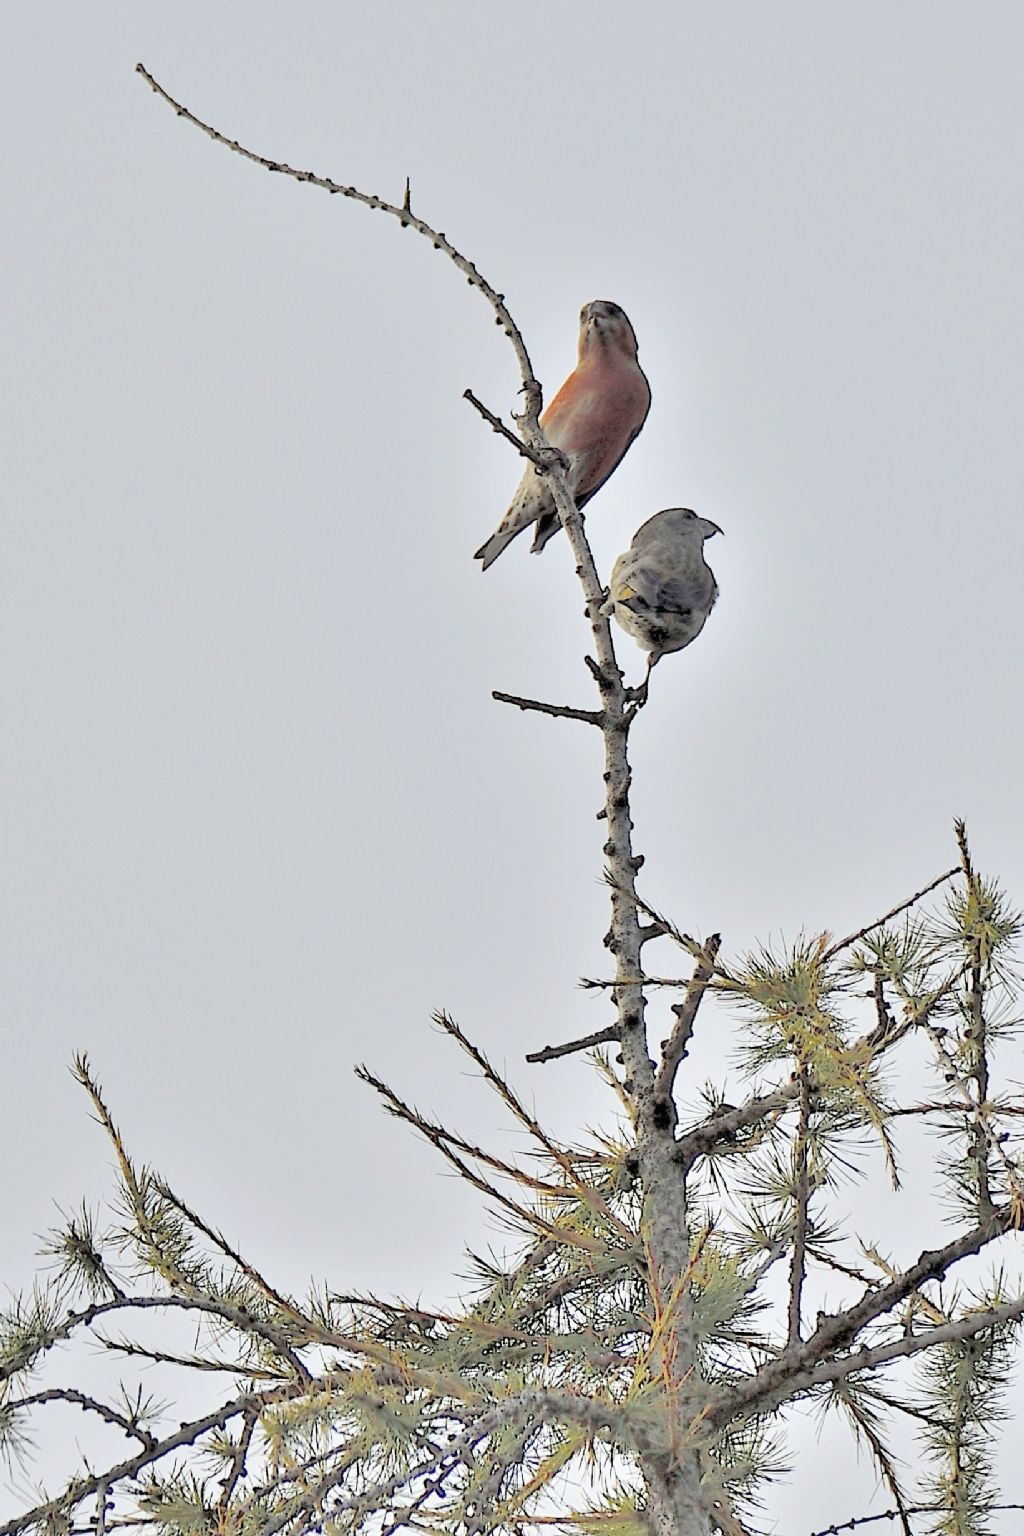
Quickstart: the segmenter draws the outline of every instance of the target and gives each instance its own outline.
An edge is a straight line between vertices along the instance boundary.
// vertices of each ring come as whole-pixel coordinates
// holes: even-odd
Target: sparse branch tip
[[[578,721],[600,727],[605,719],[601,712],[566,706],[555,705],[545,702],[508,694],[494,689],[491,696],[494,700],[512,705],[522,710],[538,712],[550,716]]]
[[[909,909],[938,887],[960,873],[960,867],[956,866],[946,871],[909,897],[896,905],[877,919],[845,937],[828,948],[821,957],[821,964],[825,963],[895,917]]]
[[[504,438],[523,456],[542,469],[546,467],[546,462],[542,453],[525,443],[505,426],[503,422],[482,403],[470,388],[466,388],[463,393],[463,398],[471,404],[491,427],[493,431]]]

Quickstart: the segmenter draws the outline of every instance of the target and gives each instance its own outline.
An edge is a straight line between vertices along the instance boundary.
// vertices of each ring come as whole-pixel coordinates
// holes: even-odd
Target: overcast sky
[[[245,164],[175,118],[132,71],[138,58],[197,113],[257,150],[398,200],[408,174],[415,202],[508,297],[550,396],[574,362],[579,305],[614,298],[633,320],[654,400],[644,433],[587,515],[602,570],[659,507],[690,504],[726,530],[709,548],[722,596],[698,643],[662,664],[634,736],[635,808],[645,896],[690,931],[722,930],[727,954],[780,935],[859,926],[955,861],[951,818],[966,815],[978,863],[1024,899],[1020,711],[1024,332],[1024,6],[939,0],[613,3],[602,0],[389,0],[77,5],[7,0],[0,14],[2,322],[2,1011],[7,1042],[0,1273],[12,1287],[31,1281],[38,1234],[65,1208],[110,1190],[109,1155],[65,1066],[87,1049],[131,1146],[286,1286],[314,1277],[437,1301],[457,1293],[464,1246],[499,1241],[497,1227],[351,1076],[362,1059],[408,1097],[471,1134],[515,1142],[428,1015],[444,1005],[562,1132],[609,1117],[612,1107],[582,1060],[529,1069],[523,1052],[607,1023],[607,1004],[576,989],[579,975],[607,973],[597,736],[491,702],[492,687],[591,706],[581,599],[561,536],[537,559],[520,539],[484,577],[470,557],[505,509],[520,466],[459,397],[467,385],[501,413],[516,405],[515,359],[482,300],[438,253],[380,216]],[[873,1477],[832,1439],[779,1490],[770,1512],[792,1536],[867,1509]],[[701,1070],[729,1069],[726,1016],[707,1015]],[[913,1195],[902,1259],[945,1230]],[[638,678],[642,655],[624,637],[619,655]]]

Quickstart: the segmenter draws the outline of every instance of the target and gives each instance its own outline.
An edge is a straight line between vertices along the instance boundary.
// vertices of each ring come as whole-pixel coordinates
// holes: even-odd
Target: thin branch
[[[953,1264],[980,1251],[991,1241],[1014,1228],[1013,1210],[1007,1206],[940,1249],[922,1251],[917,1260],[887,1285],[871,1288],[849,1307],[836,1314],[819,1314],[817,1330],[798,1346],[788,1346],[750,1378],[721,1393],[710,1411],[713,1421],[720,1422],[768,1403],[776,1403],[792,1396],[791,1385],[796,1378],[808,1382],[819,1361],[849,1347],[867,1324],[888,1313],[929,1280],[942,1279]],[[864,1359],[864,1349],[851,1356],[840,1357],[845,1361]],[[826,1373],[820,1380],[837,1379],[827,1374],[835,1359],[821,1367]],[[939,1342],[939,1329],[928,1335],[933,1342]]]
[[[850,1395],[840,1389],[837,1395],[841,1405],[869,1446],[882,1477],[896,1502],[904,1536],[912,1536],[909,1518],[910,1512],[901,1487],[892,1454],[875,1426],[872,1413]]]
[[[766,1094],[749,1100],[745,1105],[712,1114],[708,1119],[680,1138],[676,1145],[676,1160],[687,1173],[697,1158],[724,1141],[733,1140],[738,1132],[753,1126],[777,1111],[786,1109],[799,1092],[799,1082],[795,1080]]]
[[[243,1361],[220,1361],[206,1360],[198,1356],[182,1356],[140,1346],[125,1340],[112,1339],[98,1333],[97,1340],[102,1348],[129,1358],[133,1357],[147,1360],[152,1363],[171,1365],[198,1372],[230,1374],[255,1380],[280,1381],[280,1373],[260,1368]]]
[[[926,1027],[931,1015],[939,1004],[949,995],[966,973],[970,962],[966,962],[950,973],[940,986],[922,998],[915,1000],[897,978],[888,978],[899,993],[903,1006],[904,1018],[890,1028],[891,1017],[884,999],[877,1026],[848,1047],[847,1056],[859,1056],[866,1050],[876,1055],[888,1050],[914,1028]],[[873,987],[873,995],[878,1009],[878,991]]]
[[[463,1050],[475,1064],[485,1080],[498,1095],[519,1124],[529,1133],[561,1171],[573,1193],[581,1202],[588,1205],[616,1230],[627,1243],[635,1242],[635,1232],[614,1213],[600,1193],[582,1179],[577,1170],[577,1159],[551,1139],[508,1082],[494,1067],[484,1052],[474,1044],[450,1015],[442,1010],[433,1013],[434,1020]],[[517,1171],[514,1176],[522,1178]],[[556,1189],[555,1195],[563,1193]]]
[[[799,1342],[801,1334],[801,1299],[806,1270],[806,1247],[810,1196],[809,1163],[809,1138],[810,1104],[809,1074],[806,1064],[801,1063],[798,1074],[799,1084],[799,1118],[793,1156],[796,1176],[793,1246],[791,1261],[787,1344],[793,1345]]]
[[[246,1471],[246,1461],[253,1435],[259,1419],[258,1411],[253,1410],[245,1412],[242,1430],[226,1477],[222,1489],[221,1497],[218,1503],[218,1512],[222,1525],[236,1486]]]
[[[686,990],[692,983],[693,977],[665,977],[653,976],[642,973],[627,980],[646,989],[664,988],[675,990]],[[581,977],[579,981],[580,988],[584,990],[613,990],[623,984],[622,980],[614,979],[600,979]],[[651,937],[661,936],[661,929],[657,935],[652,934]]]
[[[603,712],[582,709],[568,706],[561,706],[509,694],[493,689],[492,698],[499,702],[504,702],[526,711],[532,711],[555,717],[575,720],[599,727],[604,723]]]
[[[658,932],[649,934],[648,938],[663,936],[668,937],[696,961],[707,961],[707,946],[680,929],[633,890],[628,892],[618,889],[612,875],[606,874],[606,881],[618,894],[628,897],[639,913],[647,917]],[[714,979],[707,984],[711,990],[739,991],[739,985],[731,973],[719,963],[717,957],[711,968]]]
[[[450,1131],[438,1122],[427,1119],[402,1100],[386,1085],[357,1068],[357,1075],[384,1097],[390,1112],[405,1120],[443,1153],[446,1147],[461,1153],[502,1176],[537,1194],[552,1200],[565,1196],[565,1186],[538,1177]]]
[[[890,1048],[906,1035],[916,1025],[913,1016],[905,1009],[902,1021],[897,1021],[890,1009],[885,993],[885,977],[881,966],[875,966],[873,972],[872,997],[875,1005],[876,1025],[869,1033],[856,1042],[854,1049],[870,1058]]]
[[[975,1165],[979,1188],[979,1215],[982,1220],[994,1209],[990,1195],[987,1162],[983,1179],[978,1165],[990,1155],[1000,1163],[1006,1176],[1010,1193],[1019,1211],[1024,1209],[1024,1184],[1019,1166],[1006,1152],[1002,1138],[992,1125],[987,1105],[973,1098],[958,1069],[957,1062],[946,1043],[945,1032],[926,1022],[924,1027],[943,1069],[943,1077],[960,1099],[959,1115],[973,1128],[973,1139],[968,1149],[968,1160]],[[973,1078],[973,1070],[967,1074]]]
[[[578,1175],[576,1158],[554,1141],[505,1079],[481,1050],[442,1008],[433,1014],[434,1022],[462,1048],[511,1114],[556,1164],[577,1200],[595,1212],[629,1244],[636,1242],[636,1233],[619,1218],[603,1196]],[[550,1184],[531,1181],[531,1186],[556,1198],[565,1198],[565,1190]],[[511,1177],[525,1184],[525,1179],[519,1169],[510,1169]]]
[[[157,1442],[152,1434],[106,1403],[73,1389],[56,1387],[40,1390],[20,1398],[4,1400],[4,1411],[21,1409],[52,1402],[65,1402],[97,1415],[110,1425],[121,1429],[125,1435],[138,1440],[144,1448],[150,1448]]]
[[[821,957],[821,964],[825,963],[839,953],[914,905],[936,888],[961,872],[958,866],[945,872],[905,900],[899,903],[879,918],[832,945]]]
[[[893,1341],[871,1347],[863,1346],[856,1350],[808,1369],[794,1371],[786,1382],[785,1399],[789,1400],[815,1386],[840,1380],[860,1371],[877,1369],[898,1359],[907,1358],[940,1344],[959,1342],[1000,1324],[1017,1321],[1024,1316],[1024,1296],[1010,1303],[986,1309],[938,1327],[928,1328]]]
[[[766,1248],[760,1260],[746,1276],[746,1293],[749,1294],[754,1288],[784,1255],[789,1245],[788,1234],[783,1237],[779,1237]]]
[[[494,432],[503,437],[514,446],[517,452],[531,461],[543,472],[547,470],[549,461],[545,456],[525,443],[502,422],[500,418],[490,411],[468,387],[462,395],[479,413],[490,426]]]
[[[587,1036],[559,1045],[548,1046],[538,1051],[526,1054],[525,1060],[529,1063],[541,1063],[589,1049],[602,1044],[619,1040],[619,1026],[616,1024],[595,1032]]]
[[[686,994],[682,1002],[673,1006],[672,1011],[675,1016],[675,1023],[668,1040],[664,1043],[661,1062],[655,1082],[655,1094],[669,1095],[673,1090],[677,1071],[686,1053],[693,1030],[697,1013],[714,970],[715,962],[722,942],[720,933],[713,933],[706,941],[704,951],[687,986]]]
[[[468,1183],[514,1218],[516,1225],[539,1232],[559,1243],[578,1248],[588,1253],[604,1253],[605,1245],[601,1240],[551,1224],[534,1211],[510,1198],[475,1171],[455,1152],[451,1143],[456,1140],[440,1126],[421,1116],[362,1064],[355,1068],[356,1075],[375,1090],[384,1100],[391,1112],[411,1125],[433,1145]],[[474,1148],[469,1155],[477,1156]]]
[[[242,1308],[192,1293],[185,1296],[174,1295],[121,1297],[93,1304],[76,1312],[69,1312],[64,1319],[47,1332],[46,1341],[41,1345],[33,1342],[0,1368],[0,1382],[15,1376],[32,1364],[35,1358],[82,1327],[89,1327],[97,1318],[117,1312],[162,1309],[200,1312],[228,1322],[240,1332],[253,1334],[268,1343],[291,1368],[296,1378],[307,1383],[312,1379],[308,1369],[289,1344],[274,1328]],[[312,1341],[360,1351],[364,1346],[356,1339],[342,1341],[318,1330],[312,1322],[306,1320]]]
[[[235,1249],[220,1232],[210,1227],[201,1217],[176,1195],[164,1179],[156,1177],[153,1182],[158,1192],[222,1253],[262,1292],[266,1299],[283,1312],[300,1321],[306,1321],[301,1311],[266,1280],[264,1276]]]
[[[893,1521],[899,1517],[899,1510],[892,1509],[876,1514],[852,1518],[846,1522],[835,1524],[812,1533],[811,1536],[836,1536],[845,1531],[854,1529],[860,1526],[885,1520]],[[948,1513],[946,1505],[931,1505],[908,1506],[906,1510],[907,1515]],[[986,1505],[989,1512],[1019,1511],[1024,1510],[1024,1504],[1020,1503]]]
[[[957,1122],[962,1121],[965,1112],[962,1104],[944,1103],[933,1102],[892,1108],[889,1112],[891,1118],[921,1115],[935,1115],[956,1118]],[[991,1103],[986,1112],[991,1116],[1024,1116],[1024,1105]]]
[[[177,115],[197,128],[212,140],[245,159],[267,170],[322,189],[333,195],[340,195],[396,218],[403,227],[410,227],[444,253],[488,301],[515,350],[524,386],[529,390],[528,397],[540,409],[540,388],[534,375],[524,340],[505,305],[504,298],[447,239],[444,233],[436,230],[412,214],[407,195],[402,206],[396,206],[376,196],[255,153],[203,121],[169,94],[140,61],[135,69],[158,96],[171,106]],[[542,452],[546,444],[542,442],[533,446]]]
[[[807,1245],[808,1256],[816,1262],[855,1281],[866,1289],[878,1288],[882,1282],[851,1264],[847,1264],[830,1254],[827,1249],[816,1244],[813,1239],[809,1239]]]
[[[212,1429],[220,1428],[258,1402],[263,1406],[280,1396],[280,1388],[271,1393],[256,1395],[246,1393],[224,1404],[216,1410],[198,1419],[182,1424],[176,1432],[98,1475],[76,1479],[60,1494],[0,1526],[0,1536],[12,1536],[33,1526],[44,1526],[55,1517],[65,1516],[68,1510],[101,1490],[126,1479],[134,1479],[147,1467],[174,1451],[190,1446]]]
[[[976,1100],[974,1118],[974,1137],[967,1153],[975,1165],[979,1215],[984,1216],[992,1210],[992,1202],[987,1141],[991,1144],[993,1137],[986,1116],[986,1108],[989,1092],[989,1071],[986,1021],[984,1007],[983,963],[982,940],[980,934],[975,934],[970,941],[971,962],[968,998],[970,1027],[967,1032],[967,1056],[971,1063],[971,1075],[976,1085]],[[964,824],[957,821],[956,828],[964,872],[971,895],[980,895],[979,884],[973,870]]]

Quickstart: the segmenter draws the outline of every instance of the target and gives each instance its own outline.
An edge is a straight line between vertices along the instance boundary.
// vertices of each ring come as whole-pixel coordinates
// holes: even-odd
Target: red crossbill
[[[568,480],[578,508],[582,509],[613,472],[644,425],[651,399],[649,384],[638,363],[636,338],[625,312],[612,301],[595,300],[581,309],[577,365],[539,420],[549,442],[565,454],[569,463]],[[547,483],[532,462],[527,468],[508,509],[495,532],[475,554],[486,571],[510,541],[531,524],[537,524],[531,550],[538,553],[561,525]]]
[[[600,612],[613,617],[648,653],[648,673],[663,655],[686,648],[701,631],[718,595],[717,582],[702,553],[705,540],[722,531],[716,524],[689,509],[673,508],[659,512],[639,527],[629,547],[614,563],[607,597]]]

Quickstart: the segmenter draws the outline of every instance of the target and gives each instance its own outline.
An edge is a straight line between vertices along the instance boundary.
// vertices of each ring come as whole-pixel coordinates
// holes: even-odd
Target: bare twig
[[[894,1107],[890,1111],[891,1117],[929,1115],[956,1117],[958,1121],[962,1120],[963,1110],[961,1105],[936,1102]],[[987,1108],[990,1115],[1024,1116],[1024,1104],[1018,1105],[994,1102]]]
[[[896,1464],[875,1423],[873,1413],[850,1394],[841,1390],[837,1395],[842,1406],[871,1450],[882,1478],[895,1499],[904,1536],[912,1536],[907,1502],[900,1484]]]
[[[479,413],[488,423],[496,433],[502,436],[516,448],[517,452],[531,461],[543,472],[548,468],[548,461],[543,454],[526,444],[480,401],[471,389],[467,388],[462,395]]]
[[[251,1362],[239,1360],[225,1361],[205,1359],[199,1356],[178,1355],[137,1345],[127,1340],[110,1338],[98,1333],[96,1337],[100,1346],[108,1351],[130,1358],[139,1358],[155,1364],[166,1364],[201,1373],[225,1373],[254,1380],[280,1381],[280,1373],[260,1368]]]
[[[615,1214],[599,1192],[580,1176],[577,1166],[578,1160],[551,1138],[501,1073],[496,1070],[485,1054],[465,1033],[452,1017],[442,1010],[433,1015],[435,1023],[456,1041],[477,1066],[483,1076],[522,1127],[531,1135],[562,1173],[574,1195],[588,1205],[626,1241],[631,1244],[635,1239],[634,1231]],[[557,1187],[544,1186],[545,1194],[551,1188],[556,1197],[565,1193]],[[520,1172],[514,1169],[513,1176],[524,1182]]]
[[[696,961],[707,960],[707,947],[696,939],[681,930],[665,916],[637,894],[635,889],[628,893],[628,898],[640,913],[649,919],[653,928],[657,929],[657,933],[651,933],[650,938],[661,936],[668,937]],[[712,967],[713,976],[719,980],[708,982],[710,988],[730,991],[737,990],[738,985],[731,973],[720,964],[716,959]],[[606,876],[607,883],[615,889],[614,878],[610,872]],[[619,891],[625,897],[627,892]]]
[[[173,1192],[164,1179],[154,1178],[154,1186],[166,1200],[178,1210],[195,1229],[201,1233],[243,1273],[263,1294],[271,1303],[292,1318],[303,1319],[303,1315],[290,1300],[285,1297],[266,1280],[264,1276],[229,1243],[222,1233],[213,1229],[192,1209]]]
[[[539,712],[549,716],[575,720],[599,727],[603,724],[603,716],[601,712],[566,706],[555,705],[545,702],[508,694],[497,690],[492,690],[492,698],[499,702],[504,702],[526,711]]]
[[[721,935],[716,933],[709,936],[704,947],[704,951],[687,986],[686,994],[682,1002],[673,1006],[672,1011],[675,1016],[675,1023],[668,1040],[664,1043],[661,1062],[655,1084],[655,1093],[669,1095],[672,1091],[679,1066],[686,1054],[698,1011],[714,969],[715,962],[721,945]]]
[[[860,1526],[881,1521],[891,1521],[899,1518],[900,1510],[892,1509],[875,1514],[852,1518],[842,1523],[832,1525],[812,1533],[811,1536],[836,1536],[845,1531],[854,1529]],[[905,1513],[909,1515],[926,1514],[940,1514],[948,1512],[945,1505],[932,1504],[924,1505],[907,1506]],[[1024,1510],[1024,1504],[1020,1503],[987,1505],[990,1512],[1017,1511]]]
[[[932,1044],[941,1067],[944,1080],[959,1100],[959,1106],[948,1105],[947,1112],[958,1115],[971,1126],[973,1137],[968,1149],[968,1159],[974,1168],[979,1192],[979,1219],[984,1220],[994,1210],[989,1185],[988,1156],[1000,1164],[1006,1176],[1009,1190],[1018,1212],[1018,1225],[1024,1206],[1024,1180],[1020,1167],[1006,1152],[1002,1138],[991,1122],[989,1107],[979,1098],[973,1098],[942,1032],[926,1021],[923,1026]],[[984,1175],[979,1167],[984,1162]],[[970,961],[967,968],[974,971]]]
[[[647,989],[664,988],[676,990],[686,990],[692,983],[693,977],[661,977],[642,974],[631,980]],[[581,977],[579,981],[580,988],[586,990],[612,990],[623,983],[614,979],[600,979]]]
[[[3,1406],[5,1411],[12,1411],[53,1402],[64,1402],[79,1407],[84,1411],[95,1414],[108,1424],[121,1429],[125,1435],[137,1439],[147,1450],[156,1444],[155,1437],[137,1423],[100,1400],[73,1389],[53,1387],[17,1398],[5,1399]]]
[[[435,1147],[467,1182],[512,1216],[519,1227],[539,1232],[557,1242],[589,1252],[602,1253],[605,1246],[599,1239],[553,1225],[527,1206],[513,1200],[472,1168],[454,1149],[459,1140],[433,1122],[420,1115],[363,1065],[355,1067],[356,1075],[380,1095],[391,1112],[411,1125]],[[464,1145],[468,1156],[493,1164],[493,1159],[481,1150]],[[524,1173],[519,1180],[525,1184],[531,1182]]]
[[[959,874],[961,869],[957,866],[945,872],[908,898],[895,906],[879,918],[835,943],[821,956],[821,963],[823,964],[899,914],[907,910],[939,886]]]
[[[496,318],[515,349],[524,385],[532,391],[539,415],[540,393],[523,339],[504,303],[504,298],[448,240],[444,233],[436,230],[412,214],[407,190],[402,206],[396,206],[379,197],[258,154],[226,136],[194,114],[167,91],[140,62],[135,69],[158,96],[171,106],[177,115],[197,128],[212,140],[245,159],[267,170],[322,189],[333,195],[340,195],[396,218],[403,227],[410,227],[444,253],[465,276],[470,285],[481,291],[495,312]],[[532,444],[536,450],[547,446],[543,441]]]
[[[526,1054],[525,1060],[530,1063],[542,1063],[591,1048],[619,1039],[619,1025],[612,1025],[581,1038],[558,1045],[548,1046],[538,1051]]]
[[[882,992],[882,1008],[878,1008],[879,988],[873,984],[873,990],[879,1022],[873,1029],[853,1043],[847,1054],[854,1057],[862,1055],[866,1050],[871,1054],[878,1055],[888,1050],[913,1029],[927,1026],[932,1013],[946,999],[966,973],[969,961],[953,970],[935,990],[916,1000],[901,982],[890,979],[890,985],[894,985],[903,1004],[904,1018],[897,1023],[893,1021]]]

